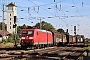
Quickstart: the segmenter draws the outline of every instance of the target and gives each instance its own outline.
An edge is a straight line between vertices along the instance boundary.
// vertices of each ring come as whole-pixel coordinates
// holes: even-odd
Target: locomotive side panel
[[[41,44],[52,44],[53,42],[52,33],[48,31],[44,30],[39,30],[37,31],[38,35],[37,34],[38,38],[36,38],[34,42],[35,42],[34,45]]]
[[[47,44],[47,33],[43,31],[44,32],[37,30],[37,33],[35,33],[34,37],[38,37],[34,39],[34,45],[36,45],[39,44],[37,45],[42,44]]]
[[[52,32],[47,31],[47,43],[49,44],[53,44],[53,39]]]

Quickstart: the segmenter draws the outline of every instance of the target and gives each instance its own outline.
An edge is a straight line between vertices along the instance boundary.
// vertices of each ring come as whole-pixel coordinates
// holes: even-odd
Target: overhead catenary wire
[[[28,13],[31,17],[30,11],[30,7],[28,7]]]
[[[62,9],[64,6],[61,4],[61,1],[60,2],[56,2],[56,0],[54,0],[55,2],[54,3],[44,4],[44,5],[38,5],[38,4],[34,6],[30,6],[28,5],[28,6],[24,7],[23,6],[17,6],[18,8],[25,8],[28,9],[27,12],[29,13],[27,15],[29,14],[29,17],[33,17],[31,16],[32,13],[31,11],[32,10],[34,9],[35,10],[35,13],[38,13],[39,14],[39,12],[41,12],[41,10],[40,9],[43,9],[44,10],[45,9],[45,11],[47,10],[47,13],[49,13],[50,11],[47,10],[46,8],[44,8],[44,6],[53,5],[53,4],[57,4],[57,7],[53,9],[57,9],[57,13],[59,13],[59,11],[62,12],[62,15],[64,14],[65,15],[66,13],[64,12],[65,9]],[[82,19],[76,22],[74,22],[73,21],[70,24],[74,24],[74,23],[80,23],[81,22],[82,23],[82,21],[89,20],[88,18],[87,19],[82,14],[84,13],[80,13],[81,12],[81,10],[78,10],[78,7],[76,6],[75,2],[73,3],[75,5],[74,7],[76,8],[77,12],[81,16]],[[85,2],[82,1],[82,2],[80,2],[81,4],[80,4],[82,8],[85,8]],[[58,17],[64,22],[67,24],[67,21],[66,20],[63,20],[63,18],[58,15]],[[24,16],[24,14],[21,13],[20,15],[23,15],[25,18],[28,18]],[[54,16],[56,14],[50,13],[52,15]],[[62,0],[62,1],[65,1],[65,0]],[[75,15],[75,18],[77,14]],[[75,1],[75,0],[72,0]],[[76,12],[76,11],[73,11]],[[34,8],[34,7],[36,7]],[[32,0],[31,0],[32,1]],[[66,6],[67,7],[67,6]],[[52,8],[52,7],[51,8]],[[29,8],[29,9],[28,8]],[[32,9],[33,8],[33,9]],[[43,8],[44,8],[44,9]],[[38,15],[39,16],[39,15]],[[82,15],[82,16],[81,15]],[[84,19],[83,19],[84,18]],[[69,23],[68,24],[69,24]]]
[[[41,5],[31,6],[29,7],[37,7],[40,6],[38,7],[45,6],[54,4],[58,3],[57,4],[62,2],[66,0],[63,0],[58,2],[47,4]],[[24,7],[18,6],[16,7],[24,8],[28,8],[29,6],[28,7]],[[30,0],[27,1],[30,1],[32,3]]]
[[[82,15],[82,13],[81,15],[78,9],[73,0],[72,1],[75,6],[77,10],[76,12],[77,12],[82,16],[83,20],[85,20]]]
[[[54,3],[53,3],[42,5],[30,6],[33,7],[44,6],[53,4],[60,3],[66,0],[63,0],[59,2],[54,1],[56,2]],[[64,15],[66,14],[62,11],[64,10],[61,10],[64,14]],[[60,5],[60,9],[61,9],[61,3]],[[29,1],[30,1],[31,0],[29,0]],[[74,4],[75,6],[75,3]],[[57,6],[57,8],[58,8],[58,7]],[[77,11],[78,11],[78,10],[77,9]],[[51,14],[51,13],[50,12],[50,14]]]
[[[36,5],[36,6],[33,6],[33,7],[37,7],[40,6],[41,9],[41,6],[45,6],[49,4],[45,4],[45,5]],[[81,11],[77,9],[77,13],[78,11]],[[56,3],[53,3],[54,4],[58,3],[55,1]],[[50,4],[52,4],[51,2]],[[60,3],[61,1],[59,2]],[[65,13],[65,12],[63,11]],[[75,4],[75,3],[74,3]],[[32,7],[32,6],[31,6]],[[76,6],[75,7],[76,7]]]
[[[52,3],[43,5],[38,5],[29,0],[27,0],[34,4],[37,6],[31,6],[30,8],[34,7],[33,8],[33,10],[38,13],[39,12],[39,8],[42,6],[44,6],[54,4],[60,3],[66,0],[63,0],[59,2]],[[64,14],[63,10],[61,10],[61,4],[60,5],[60,9],[57,7],[56,10],[57,8],[60,12],[60,10],[63,12],[63,13],[65,17],[65,12]],[[55,15],[45,9],[43,8],[45,10],[51,14],[53,15]],[[18,6],[18,7],[23,8],[29,8],[27,7],[22,7]],[[38,7],[38,10],[36,11],[35,7]]]
[[[78,13],[80,14],[83,20],[83,21],[82,20],[77,22],[81,22],[88,20],[89,19],[85,19],[82,14],[81,15],[79,11],[81,10],[78,10],[78,9],[73,0],[72,1],[76,8]],[[82,0],[82,6],[84,9],[84,2]],[[77,23],[76,21],[75,23]]]
[[[41,7],[39,7],[46,11],[52,15],[54,15],[54,14],[45,9]],[[27,1],[29,1],[37,6],[39,6],[37,4],[29,0]],[[66,22],[61,19],[62,21],[66,23]],[[66,14],[62,11],[64,14],[64,15]],[[56,3],[55,2],[55,4],[56,4]],[[56,16],[55,15],[55,17],[56,17]]]
[[[53,14],[40,6],[39,7],[51,14],[53,15],[55,14]],[[37,6],[38,6],[38,5],[29,0],[27,1],[29,1]]]
[[[82,6],[83,8],[83,4],[84,4],[82,1]]]

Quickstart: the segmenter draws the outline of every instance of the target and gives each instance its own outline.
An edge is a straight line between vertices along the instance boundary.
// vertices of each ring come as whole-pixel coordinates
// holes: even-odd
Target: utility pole
[[[40,20],[45,19],[43,17],[39,17],[38,21],[39,19],[40,21],[40,29],[42,29],[42,21]]]
[[[3,33],[2,31],[3,35],[4,36],[5,36],[5,32],[4,34],[5,30],[4,19],[4,4],[2,4],[2,27]]]
[[[0,0],[0,4],[2,5],[2,29],[3,33],[2,31],[3,36],[5,36],[5,25],[4,22],[5,24],[4,19],[4,11],[5,13],[4,8],[4,4],[7,4],[8,2],[8,0]]]
[[[42,22],[40,17],[40,29],[42,29]]]

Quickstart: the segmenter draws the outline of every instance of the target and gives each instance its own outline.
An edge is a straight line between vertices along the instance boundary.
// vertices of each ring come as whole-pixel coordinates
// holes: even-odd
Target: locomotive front
[[[34,34],[34,30],[24,29],[23,28],[21,35],[21,43],[20,43],[22,48],[23,47],[33,46],[33,41],[34,37],[33,39]]]

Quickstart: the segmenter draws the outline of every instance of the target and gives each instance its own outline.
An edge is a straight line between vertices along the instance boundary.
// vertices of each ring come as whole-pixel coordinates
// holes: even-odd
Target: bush
[[[14,42],[14,34],[12,34],[8,37],[7,42]]]
[[[6,39],[2,39],[2,42],[0,42],[5,44],[7,42]]]
[[[12,43],[15,41],[15,35],[16,37],[16,42],[20,43],[19,42],[20,40],[18,35],[12,34],[7,38],[9,39],[2,39],[2,42],[0,43],[4,43],[4,44],[9,42]]]

